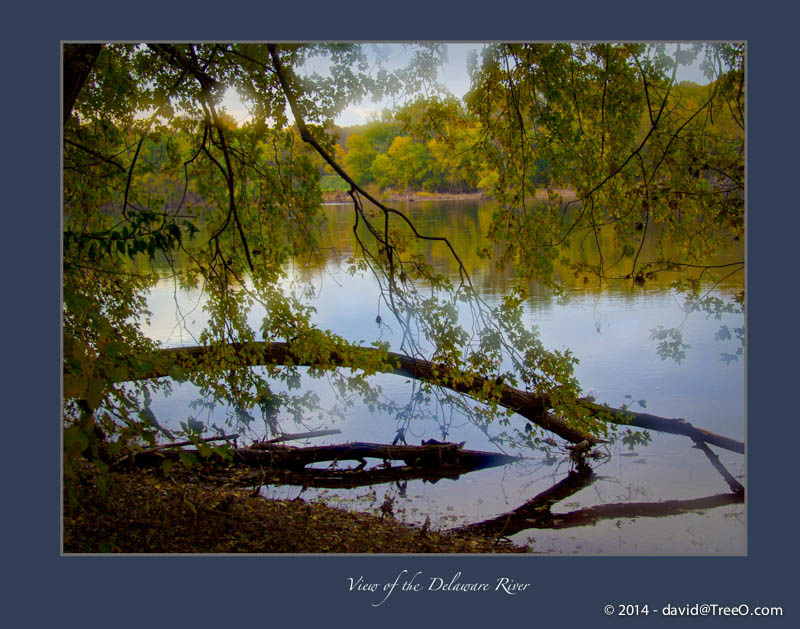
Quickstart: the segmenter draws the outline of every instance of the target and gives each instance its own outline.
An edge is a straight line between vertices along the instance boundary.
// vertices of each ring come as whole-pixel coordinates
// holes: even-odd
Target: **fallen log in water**
[[[367,347],[358,348],[359,355],[382,372],[391,373],[429,382],[469,396],[493,387],[499,391],[498,404],[515,412],[540,427],[576,444],[587,441],[592,445],[598,444],[600,440],[570,425],[565,421],[549,412],[550,402],[546,396],[520,390],[474,374],[454,373],[446,367],[429,361]],[[600,405],[585,399],[580,403],[596,416],[606,421],[665,433],[681,435],[739,453],[744,453],[744,443],[695,427],[685,420],[668,418]],[[270,365],[309,366],[295,356],[287,342],[254,342],[246,344],[232,344],[228,347],[249,366]],[[188,371],[200,369],[203,361],[213,355],[211,348],[198,346],[160,350],[158,364],[145,373],[127,375],[127,379],[147,379],[167,376],[172,366],[177,365]],[[355,357],[345,358],[334,353],[325,358],[331,366],[354,367]]]
[[[296,471],[285,469],[253,470],[238,474],[234,477],[227,479],[234,483],[247,486],[273,484],[332,489],[351,489],[389,483],[402,483],[407,481],[420,480],[434,484],[443,479],[456,480],[462,475],[482,469],[505,465],[514,461],[498,457],[494,460],[487,459],[476,465],[467,466],[456,464],[444,467],[386,466],[382,465],[366,469],[360,468],[348,469],[326,468],[328,469],[306,468],[301,471]]]
[[[405,445],[388,445],[358,442],[344,444],[301,448],[267,444],[258,444],[258,448],[239,448],[234,453],[234,458],[250,466],[264,466],[294,469],[302,469],[312,463],[348,460],[358,461],[363,468],[366,464],[366,458],[373,458],[385,461],[402,460],[407,466],[416,467],[436,468],[455,466],[473,467],[489,462],[518,460],[507,455],[468,450],[464,450],[460,445],[451,443],[415,446]]]
[[[447,469],[465,471],[506,464],[520,459],[509,455],[463,449],[462,444],[440,443],[416,446],[406,445],[390,445],[356,442],[346,444],[308,447],[296,447],[267,443],[257,443],[250,447],[238,448],[231,452],[233,464],[267,470],[285,470],[301,472],[314,463],[350,460],[360,462],[358,470],[364,470],[367,458],[379,459],[385,463],[391,461],[403,461],[408,469]],[[150,450],[128,457],[132,464],[142,467],[159,465],[165,460],[179,460],[181,455],[189,454],[200,459],[198,450],[172,450],[162,449],[157,451]]]

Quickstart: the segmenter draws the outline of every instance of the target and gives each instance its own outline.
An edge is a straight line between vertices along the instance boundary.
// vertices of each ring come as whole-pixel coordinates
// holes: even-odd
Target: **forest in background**
[[[469,92],[463,101],[450,97],[419,97],[411,102],[384,111],[365,124],[344,127],[334,126],[326,131],[333,146],[332,154],[360,186],[379,196],[400,197],[477,194],[490,198],[501,180],[500,167],[492,162],[478,149],[485,131],[479,118],[471,112]],[[176,182],[159,175],[164,169],[163,158],[175,149],[170,142],[185,150],[192,143],[183,120],[176,118],[171,126],[148,138],[141,147],[143,163],[149,165],[142,182],[152,187],[154,194],[175,187]],[[676,85],[671,92],[669,106],[676,116],[684,115],[686,120],[718,89],[714,82],[702,86],[685,80]],[[319,155],[307,148],[309,158],[319,170],[319,187],[325,200],[347,200],[348,183],[334,172]],[[546,189],[570,190],[571,181],[555,176],[545,157],[535,157],[529,162],[526,175],[531,186]],[[733,142],[743,142],[743,131],[728,108],[720,108],[713,121],[715,133]],[[233,138],[249,134],[254,123],[251,119],[241,123],[223,110],[218,115],[220,123]],[[698,161],[686,166],[694,175],[713,180],[714,172]],[[297,145],[303,144],[295,127],[285,131]],[[641,134],[646,134],[650,121],[642,111]],[[189,189],[197,202],[201,201],[200,190]],[[266,156],[270,146],[257,147]]]

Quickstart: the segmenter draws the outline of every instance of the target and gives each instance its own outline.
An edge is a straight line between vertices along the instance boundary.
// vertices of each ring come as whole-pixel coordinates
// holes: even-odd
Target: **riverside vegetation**
[[[581,392],[570,350],[549,350],[521,318],[531,279],[559,294],[565,272],[641,288],[662,273],[674,275],[674,288],[708,314],[743,311],[744,285],[730,301],[709,297],[705,289],[743,268],[743,262],[715,263],[717,251],[744,238],[744,48],[740,45],[555,44],[488,45],[470,62],[471,89],[462,103],[441,94],[411,102],[358,129],[336,129],[332,122],[342,107],[367,97],[435,87],[442,46],[417,45],[404,69],[373,71],[368,46],[346,44],[216,44],[68,44],[64,45],[63,432],[65,550],[74,551],[224,551],[363,552],[379,546],[326,543],[317,528],[307,536],[298,521],[316,510],[305,506],[280,525],[285,545],[268,546],[264,531],[236,518],[251,543],[209,545],[200,529],[226,525],[213,514],[254,502],[196,482],[195,501],[185,478],[200,466],[232,464],[231,445],[208,443],[188,424],[177,430],[162,427],[147,410],[150,396],[188,380],[209,397],[232,406],[243,423],[259,408],[268,424],[278,408],[296,417],[319,410],[315,398],[303,392],[303,377],[326,375],[340,393],[379,407],[381,394],[370,378],[376,373],[402,373],[421,382],[422,393],[455,403],[483,426],[521,414],[529,422],[521,443],[556,434],[576,450],[575,466],[589,465],[592,448],[617,437],[619,424],[686,435],[696,442],[743,452],[743,445],[690,424],[596,404]],[[403,332],[400,346],[362,345],[315,324],[313,309],[284,287],[288,263],[320,255],[323,194],[345,194],[352,209],[354,248],[351,269],[374,274],[385,316]],[[429,235],[379,197],[427,193],[491,195],[497,204],[486,234],[492,244],[479,253],[499,268],[513,269],[513,287],[498,306],[488,306],[475,291],[469,270],[447,237]],[[164,349],[144,334],[146,294],[159,278],[148,261],[176,259],[174,275],[183,287],[204,286],[208,321],[194,348]],[[119,462],[178,439],[193,446],[134,481]],[[147,508],[177,525],[190,511],[196,537],[155,529],[150,537],[133,535],[124,522],[147,522]],[[675,83],[678,64],[700,62],[712,80],[707,86]],[[235,88],[251,112],[248,120],[238,124],[221,107],[225,90]],[[420,252],[421,245],[435,245],[457,270],[443,277]],[[328,74],[300,74],[308,59],[324,59]],[[256,326],[247,319],[256,304],[265,314]],[[744,493],[741,484],[722,472],[735,495]],[[628,430],[626,439],[646,438]]]

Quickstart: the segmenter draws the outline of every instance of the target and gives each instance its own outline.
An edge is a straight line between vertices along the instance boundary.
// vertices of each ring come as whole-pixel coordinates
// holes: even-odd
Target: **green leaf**
[[[174,380],[179,382],[183,382],[187,380],[187,375],[188,373],[185,369],[178,365],[172,365],[168,370],[168,376]]]
[[[105,351],[107,356],[113,358],[121,355],[125,353],[125,345],[118,341],[110,341],[106,346]]]
[[[72,456],[79,456],[87,449],[89,444],[88,437],[83,430],[76,426],[74,426],[64,431],[64,446],[66,451]]]
[[[194,465],[195,465],[199,462],[194,454],[181,450],[179,453],[179,459],[188,470]]]
[[[180,229],[175,223],[171,223],[167,226],[167,230],[174,239],[179,245],[182,241],[181,238],[182,238]]]
[[[99,407],[103,398],[105,382],[96,378],[90,378],[88,384],[86,391],[86,400],[90,407],[90,408],[95,409]]]
[[[226,444],[227,445],[221,445],[213,447],[213,452],[225,460],[232,460],[232,455],[230,451],[230,446]]]

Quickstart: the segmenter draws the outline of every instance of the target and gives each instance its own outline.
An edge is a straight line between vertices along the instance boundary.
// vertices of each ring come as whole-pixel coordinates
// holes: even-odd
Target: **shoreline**
[[[492,200],[493,196],[484,192],[450,193],[434,193],[417,191],[405,193],[400,193],[392,191],[384,191],[373,196],[383,202],[463,201],[473,201]],[[352,202],[347,192],[340,191],[323,193],[323,205],[331,205],[348,204]],[[555,192],[563,200],[575,200],[577,196],[576,191],[571,189],[555,189],[551,192]],[[536,199],[543,200],[548,199],[548,190],[541,189],[536,191]]]
[[[492,197],[481,192],[461,193],[434,193],[420,192],[398,193],[389,191],[385,191],[374,196],[382,202],[395,202],[399,201],[408,202],[435,201],[450,201],[479,200],[487,199]],[[347,192],[327,192],[323,194],[323,204],[340,204],[351,203],[352,201]]]
[[[148,553],[281,554],[363,554],[367,553],[448,554],[533,553],[530,547],[498,542],[495,538],[416,527],[396,519],[392,513],[366,513],[312,501],[267,498],[247,487],[218,484],[177,466],[169,475],[159,470],[113,470],[104,477],[108,486],[105,491],[98,490],[96,473],[89,467],[85,468],[86,476],[76,481],[77,504],[73,505],[64,495],[62,551],[66,554]]]

